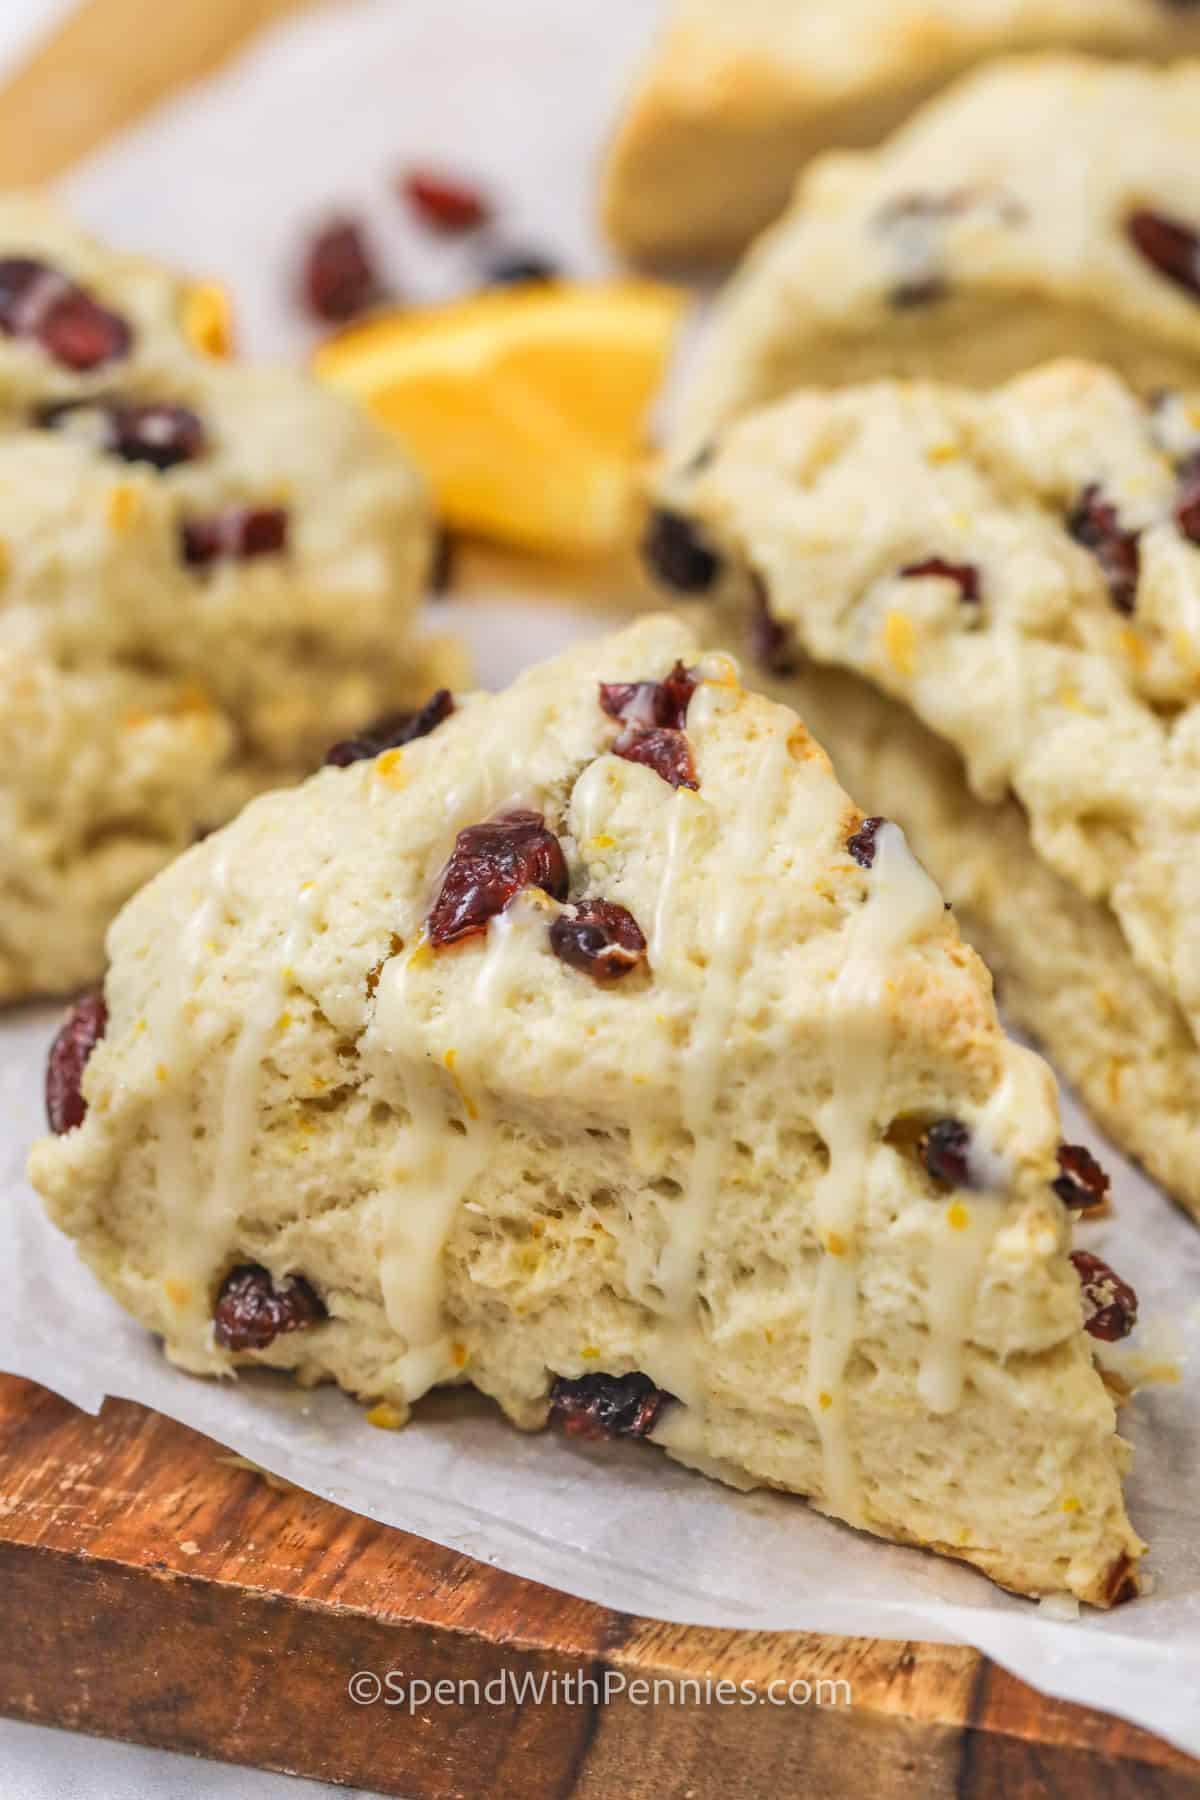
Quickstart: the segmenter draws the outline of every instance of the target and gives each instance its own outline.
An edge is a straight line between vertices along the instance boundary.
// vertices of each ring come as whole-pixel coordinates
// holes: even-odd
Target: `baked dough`
[[[468,696],[424,738],[263,798],[155,878],[111,930],[107,1034],[86,1063],[83,1123],[34,1148],[33,1183],[102,1281],[186,1369],[216,1376],[256,1362],[340,1385],[404,1414],[433,1385],[471,1381],[523,1428],[548,1419],[654,1438],[674,1457],[740,1485],[780,1486],[873,1533],[961,1557],[1024,1594],[1069,1592],[1102,1605],[1133,1591],[1138,1550],[1119,1491],[1127,1456],[1086,1334],[1059,1179],[1057,1098],[1049,1069],[1000,1030],[987,974],[896,827],[862,819],[796,715],[744,690],[730,657],[706,655],[676,620],[654,618],[530,671],[500,696]],[[61,1059],[53,1083],[55,1122],[74,1126],[83,1102],[64,1103]],[[1107,1273],[1087,1299],[1091,1331],[1118,1287]],[[84,1043],[93,1013],[76,1015],[61,1056]]]
[[[109,255],[42,204],[6,197],[0,204],[0,833],[0,1000],[68,989],[103,973],[103,932],[128,895],[198,834],[228,819],[253,793],[311,772],[330,743],[388,710],[422,701],[441,676],[445,648],[413,637],[431,540],[423,487],[393,444],[345,402],[286,370],[240,368],[203,353],[216,301],[147,264]]]
[[[986,394],[928,384],[883,383],[795,395],[739,420],[704,466],[664,476],[662,492],[679,536],[708,548],[720,635],[766,617],[797,651],[859,674],[901,702],[962,758],[971,792],[994,807],[1014,794],[1026,812],[1030,847],[1058,879],[1044,887],[1044,909],[1059,907],[1062,883],[1089,903],[1061,914],[1090,920],[1101,907],[1124,935],[1125,955],[1113,957],[1112,932],[1081,923],[1077,949],[1090,978],[1059,986],[1072,995],[1073,1019],[1048,991],[1030,1022],[1116,1133],[1191,1208],[1200,1212],[1200,1165],[1185,1125],[1194,1115],[1200,1013],[1200,863],[1195,856],[1200,723],[1200,512],[1188,509],[1200,467],[1200,406],[1174,395],[1146,405],[1109,370],[1060,362]],[[1024,909],[1024,889],[1009,932],[1027,932],[1038,986],[1049,988],[1048,935]],[[918,834],[948,888],[953,831],[939,823]],[[997,856],[981,939],[991,946],[1008,864]],[[897,794],[920,759],[913,739],[897,755]],[[1093,1033],[1093,1015],[1111,1006],[1122,1030]],[[1134,1018],[1156,1019],[1140,1046]],[[999,961],[1009,965],[1021,952],[1008,941]],[[935,759],[930,784],[947,784]]]
[[[840,0],[833,6],[810,0],[678,0],[619,129],[605,172],[604,210],[609,233],[620,248],[637,258],[724,261],[779,215],[801,167],[820,151],[875,145],[933,92],[972,65],[1010,52],[1068,50],[1167,60],[1200,51],[1200,24],[1186,6],[1166,0]]]
[[[719,304],[679,421],[682,447],[697,450],[731,417],[802,384],[828,386],[886,376],[923,376],[976,386],[992,385],[1051,357],[1072,353],[1112,365],[1145,390],[1200,380],[1200,63],[1187,62],[1166,70],[1071,57],[1008,59],[967,77],[926,107],[876,152],[826,155],[807,170],[788,212],[753,249]]]

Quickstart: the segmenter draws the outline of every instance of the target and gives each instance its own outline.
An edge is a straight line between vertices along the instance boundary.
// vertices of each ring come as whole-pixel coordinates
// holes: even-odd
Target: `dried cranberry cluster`
[[[268,1347],[278,1335],[314,1326],[327,1318],[326,1307],[304,1276],[288,1275],[277,1284],[264,1266],[247,1262],[231,1269],[221,1285],[214,1313],[214,1335],[217,1343],[230,1351],[262,1350]]]
[[[1137,1321],[1138,1303],[1135,1291],[1102,1260],[1090,1253],[1079,1249],[1070,1255],[1083,1287],[1085,1329],[1100,1340],[1115,1341],[1131,1333]],[[919,1152],[928,1174],[942,1186],[964,1188],[974,1185],[971,1163],[971,1139],[968,1127],[960,1120],[945,1117],[932,1123],[919,1140]],[[1063,1143],[1056,1152],[1061,1173],[1051,1184],[1056,1194],[1078,1214],[1096,1211],[1105,1202],[1110,1186],[1108,1175],[1085,1147]]]
[[[633,1372],[620,1377],[597,1373],[575,1379],[555,1378],[550,1395],[551,1418],[570,1435],[592,1440],[622,1438],[643,1439],[649,1435],[674,1397],[658,1387],[645,1375]]]
[[[623,684],[600,683],[600,704],[605,713],[625,727],[612,746],[613,753],[626,760],[649,767],[672,787],[699,788],[688,739],[684,729],[691,698],[698,684],[696,676],[679,661],[664,681],[649,680]]]
[[[429,941],[436,950],[480,934],[524,889],[537,888],[564,904],[569,894],[569,870],[560,844],[539,813],[523,809],[460,831],[427,922]],[[616,981],[643,963],[648,945],[636,919],[624,906],[597,897],[566,906],[549,927],[550,950],[562,961],[604,984]]]
[[[491,200],[476,186],[437,168],[417,167],[403,171],[395,181],[395,191],[419,224],[440,238],[459,238],[474,234],[484,246],[481,270],[485,286],[553,280],[560,271],[548,257],[527,249],[496,244],[484,235],[495,215]],[[339,213],[314,232],[305,248],[299,272],[298,296],[305,309],[318,321],[335,326],[347,324],[395,295],[381,269],[376,248],[359,218]]]

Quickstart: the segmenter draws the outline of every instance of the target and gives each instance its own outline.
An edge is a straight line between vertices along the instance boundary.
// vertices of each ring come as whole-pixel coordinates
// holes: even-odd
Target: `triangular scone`
[[[1200,1052],[1182,1011],[1166,990],[1139,968],[1111,909],[1103,900],[1089,898],[1037,853],[1024,809],[1012,799],[989,803],[971,793],[959,757],[900,704],[846,671],[803,660],[785,677],[756,671],[754,681],[798,709],[833,759],[839,776],[866,808],[897,820],[953,906],[963,934],[988,962],[1007,1019],[1032,1034],[1108,1135],[1192,1211],[1200,1215],[1200,1159],[1195,1122],[1200,1115]]]
[[[1060,1164],[1054,1083],[1046,1065],[1001,1032],[986,973],[896,827],[861,817],[795,714],[743,689],[729,657],[705,657],[677,622],[657,618],[533,670],[499,697],[468,696],[425,737],[264,798],[157,878],[123,912],[111,932],[107,1035],[86,1066],[86,1118],[32,1153],[34,1184],[102,1280],[187,1369],[210,1373],[261,1362],[406,1408],[435,1383],[472,1381],[527,1428],[556,1413],[576,1428],[652,1437],[681,1460],[740,1483],[779,1485],[876,1534],[961,1556],[1022,1593],[1070,1592],[1102,1605],[1133,1591],[1138,1550],[1119,1487],[1127,1455],[1087,1334],[1118,1336],[1132,1322],[1133,1296],[1111,1272],[1068,1256],[1076,1181]],[[105,1021],[89,1000],[60,1039],[50,1075],[51,1113],[62,1130],[82,1115],[77,1073]]]
[[[247,369],[203,353],[213,343],[216,297],[137,261],[109,254],[46,205],[0,197],[0,923],[0,1000],[75,987],[102,974],[104,931],[128,895],[203,831],[224,822],[254,793],[312,772],[330,738],[425,696],[446,648],[417,637],[414,624],[432,539],[424,486],[393,441],[343,400],[287,369]]]
[[[733,612],[777,665],[795,650],[860,673],[906,705],[964,758],[970,788],[987,803],[1015,794],[1026,810],[1034,849],[1067,884],[1112,910],[1135,961],[1186,1029],[1190,1063],[1177,1095],[1184,1110],[1200,1069],[1200,859],[1194,851],[1200,819],[1200,407],[1174,395],[1145,404],[1111,372],[1080,363],[1057,363],[990,392],[891,382],[794,395],[731,426],[711,458],[662,480],[663,513],[646,539],[651,558],[669,583],[686,577],[719,598],[717,635],[730,631]],[[1192,1208],[1200,1207],[1200,1166],[1181,1184],[1178,1156],[1154,1151],[1141,1133],[1135,1146]]]
[[[1155,0],[957,0],[931,7],[928,0],[839,0],[834,7],[801,0],[674,0],[669,21],[620,128],[607,168],[604,202],[608,230],[621,249],[640,257],[714,260],[734,253],[782,210],[800,167],[821,150],[874,145],[943,83],[990,57],[1023,50],[1080,50],[1168,59],[1200,51],[1200,22],[1186,6]]]
[[[802,384],[826,386],[884,376],[925,376],[977,386],[1003,380],[1049,357],[1077,353],[1110,364],[1147,391],[1200,377],[1200,61],[1163,70],[1066,56],[1006,60],[963,79],[873,153],[831,154],[810,166],[786,215],[752,251],[721,302],[680,420],[680,448],[699,450],[731,417]]]

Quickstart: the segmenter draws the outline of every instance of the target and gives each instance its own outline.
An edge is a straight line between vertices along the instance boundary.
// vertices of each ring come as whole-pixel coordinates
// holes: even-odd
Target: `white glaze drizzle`
[[[656,1336],[655,1359],[663,1384],[689,1407],[700,1405],[698,1293],[701,1257],[710,1232],[728,1144],[728,1130],[719,1120],[717,1109],[739,997],[739,981],[747,955],[756,883],[766,866],[772,825],[778,815],[789,758],[786,736],[777,728],[766,743],[763,758],[721,861],[719,891],[708,946],[709,958],[691,1037],[681,1068],[681,1115],[694,1143],[684,1192],[672,1206],[668,1236],[659,1260],[657,1284],[663,1296],[661,1325]],[[678,847],[670,844],[659,898],[676,876],[672,863]],[[666,928],[665,920],[655,928],[661,947]]]
[[[857,1335],[858,1259],[856,1239],[872,1161],[884,1122],[880,1117],[891,1049],[885,991],[898,951],[934,927],[943,914],[943,901],[931,879],[912,855],[898,826],[885,822],[876,833],[874,862],[864,903],[849,925],[844,963],[830,993],[826,1018],[832,1085],[830,1098],[818,1111],[816,1123],[829,1153],[829,1166],[816,1187],[813,1217],[822,1246],[810,1322],[811,1339],[806,1401],[822,1445],[824,1507],[852,1524],[863,1521],[861,1489],[846,1420],[845,1370]]]
[[[995,1238],[1004,1220],[1012,1175],[1007,1156],[997,1143],[1018,1102],[1017,1083],[1011,1066],[985,1107],[971,1116],[968,1162],[971,1187],[944,1206],[931,1245],[926,1311],[929,1339],[918,1370],[918,1394],[933,1413],[952,1412],[960,1402],[964,1381],[965,1359],[981,1282]]]

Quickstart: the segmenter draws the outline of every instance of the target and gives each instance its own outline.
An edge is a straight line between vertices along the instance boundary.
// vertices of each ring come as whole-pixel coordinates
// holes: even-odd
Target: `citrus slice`
[[[687,296],[679,289],[652,282],[618,281],[593,285],[553,283],[487,292],[445,307],[378,314],[328,340],[315,354],[317,376],[361,401],[405,442],[431,482],[441,517],[449,527],[541,551],[582,555],[608,551],[623,542],[635,512],[635,477],[645,450],[646,415],[660,385]]]

